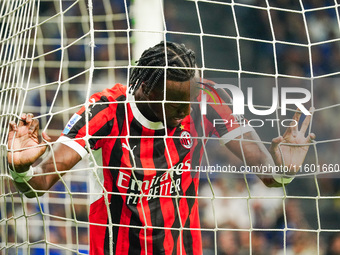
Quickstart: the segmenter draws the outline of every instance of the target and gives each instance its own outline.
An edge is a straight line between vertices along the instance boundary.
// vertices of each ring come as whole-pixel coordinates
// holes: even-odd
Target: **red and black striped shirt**
[[[83,157],[91,149],[96,150],[101,149],[103,166],[94,170],[92,180],[94,189],[90,192],[97,195],[90,207],[90,254],[96,255],[105,254],[131,254],[135,255],[154,254],[202,254],[200,227],[197,196],[199,175],[195,170],[200,163],[206,138],[213,135],[227,139],[232,139],[240,134],[236,132],[238,125],[225,124],[214,127],[212,119],[233,119],[230,108],[226,105],[220,105],[208,104],[206,116],[201,114],[199,104],[191,104],[191,113],[182,121],[181,125],[175,128],[164,128],[163,122],[152,122],[146,119],[139,111],[132,96],[124,85],[116,84],[113,88],[94,94],[90,99],[90,104],[88,108],[83,107],[71,118],[59,140],[74,149]]]

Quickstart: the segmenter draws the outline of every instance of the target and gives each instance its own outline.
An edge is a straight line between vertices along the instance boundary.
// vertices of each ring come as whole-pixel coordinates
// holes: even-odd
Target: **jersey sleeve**
[[[65,127],[58,141],[72,148],[82,157],[86,155],[89,149],[98,149],[102,146],[104,138],[112,133],[113,128],[116,117],[116,111],[118,102],[113,100],[107,93],[102,92],[93,95],[90,99],[90,103],[87,111],[84,105],[78,112],[73,115]]]
[[[224,144],[239,136],[248,132],[253,131],[253,128],[247,124],[247,120],[241,115],[233,115],[232,110],[230,107],[232,104],[232,99],[226,91],[222,89],[218,89],[214,90],[218,93],[218,98],[214,98],[214,100],[208,96],[206,100],[207,102],[206,113],[205,118],[208,123],[205,127],[205,132],[211,134],[215,135],[221,138],[220,142]]]

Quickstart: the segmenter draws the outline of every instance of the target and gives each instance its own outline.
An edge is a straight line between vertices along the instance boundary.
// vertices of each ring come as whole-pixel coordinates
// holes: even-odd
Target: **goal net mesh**
[[[163,40],[167,40],[185,44],[196,52],[198,69],[204,78],[220,83],[232,83],[245,93],[248,87],[254,87],[254,103],[257,109],[269,109],[272,101],[271,88],[298,87],[309,90],[312,98],[305,106],[314,108],[310,131],[316,133],[317,139],[310,148],[301,174],[285,188],[267,188],[253,175],[240,170],[245,164],[219,143],[219,138],[207,136],[200,173],[198,198],[204,254],[340,254],[340,200],[339,157],[340,139],[338,115],[340,104],[339,72],[340,68],[340,26],[339,5],[336,0],[320,1],[305,0],[295,1],[263,0],[187,1],[177,0],[151,1],[141,5],[142,0],[0,0],[0,202],[0,254],[89,254],[89,205],[96,194],[91,194],[89,180],[97,169],[101,168],[99,156],[91,153],[71,170],[50,190],[40,197],[28,199],[18,192],[7,169],[7,139],[10,121],[18,121],[22,113],[33,113],[40,123],[41,129],[47,132],[55,142],[73,114],[86,103],[91,95],[117,83],[128,84],[130,71],[143,50]],[[286,128],[285,119],[291,119],[295,109],[290,105],[286,117],[281,115],[281,106],[271,116],[256,116],[246,110],[245,116],[253,125],[265,146],[269,147],[272,138],[282,135]]]

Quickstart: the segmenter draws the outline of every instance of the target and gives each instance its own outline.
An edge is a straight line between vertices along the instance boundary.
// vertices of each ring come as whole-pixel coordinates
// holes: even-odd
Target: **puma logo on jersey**
[[[127,144],[123,143],[122,144],[122,148],[124,148],[128,150],[129,151],[133,152],[133,151],[137,146],[136,144],[131,150],[130,148]]]
[[[91,104],[95,104],[96,102],[94,98],[91,98],[90,100]]]
[[[92,109],[94,108],[96,101],[94,98],[92,98],[88,101],[90,101],[90,104],[88,109],[87,111],[89,114],[91,118],[92,116],[92,114],[91,109]],[[93,107],[91,108],[90,108],[91,105]]]

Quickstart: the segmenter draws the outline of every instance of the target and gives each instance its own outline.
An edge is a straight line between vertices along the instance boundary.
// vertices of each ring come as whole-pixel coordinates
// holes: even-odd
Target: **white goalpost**
[[[249,109],[247,88],[253,88],[253,103],[257,110],[271,109],[274,87],[280,93],[283,88],[300,88],[310,92],[310,98],[302,106],[313,110],[311,124],[308,131],[316,134],[317,138],[311,145],[304,164],[293,182],[282,188],[266,188],[243,162],[219,143],[223,140],[215,136],[198,137],[208,142],[203,146],[202,166],[191,171],[200,172],[200,183],[197,195],[204,255],[231,254],[237,255],[252,254],[340,254],[340,248],[336,245],[340,238],[339,176],[340,164],[338,153],[340,146],[339,120],[340,94],[339,82],[340,70],[340,24],[339,5],[337,1],[226,0],[222,1],[188,0],[0,0],[0,212],[0,254],[89,254],[89,210],[91,202],[107,192],[99,181],[103,172],[100,153],[93,151],[65,175],[57,171],[61,180],[42,196],[29,199],[18,191],[8,170],[7,162],[9,121],[19,121],[21,113],[33,113],[40,123],[40,129],[47,132],[53,139],[47,146],[53,146],[71,117],[82,106],[89,107],[89,96],[117,83],[128,85],[130,72],[143,51],[161,41],[173,41],[184,44],[196,52],[197,69],[203,77],[219,84],[232,84],[245,95],[245,117],[257,132],[268,149],[272,139],[283,134],[295,111],[294,105],[288,105],[286,117],[282,115],[282,98],[278,99],[276,110],[265,116],[259,116]],[[93,191],[89,179],[93,180],[102,192]],[[179,231],[192,230],[181,224]],[[186,198],[177,192],[175,199]],[[151,226],[128,226],[146,229]],[[136,194],[137,199],[148,194]]]

